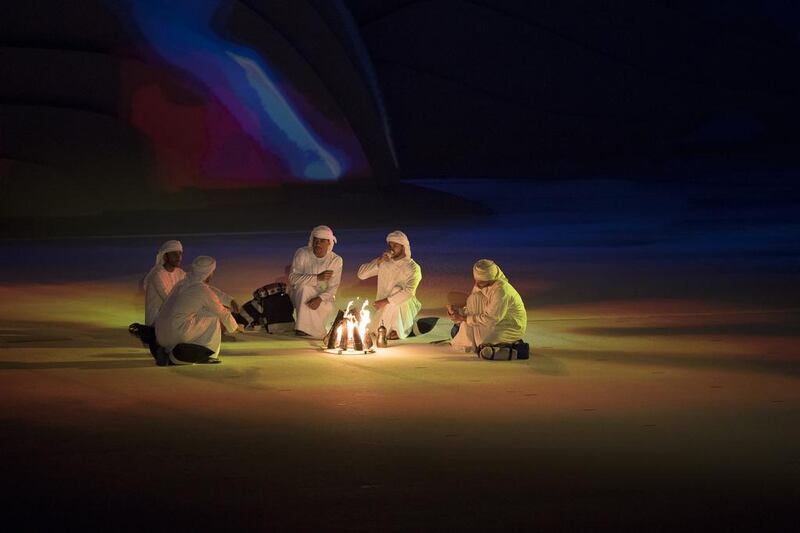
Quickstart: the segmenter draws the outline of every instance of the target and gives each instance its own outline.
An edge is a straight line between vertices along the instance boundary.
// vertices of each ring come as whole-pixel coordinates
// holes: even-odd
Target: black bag
[[[294,308],[286,290],[286,285],[282,283],[274,283],[260,287],[253,292],[253,299],[241,305],[240,313],[234,315],[236,321],[248,328],[253,328],[261,324],[268,333],[284,333],[294,330]]]
[[[484,359],[493,360],[499,360],[528,359],[530,355],[529,352],[529,344],[519,339],[513,343],[483,344],[479,345],[476,350],[478,356]]]

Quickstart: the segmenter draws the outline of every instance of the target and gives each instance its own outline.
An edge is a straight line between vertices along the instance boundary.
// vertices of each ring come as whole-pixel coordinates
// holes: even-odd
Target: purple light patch
[[[167,65],[167,71],[143,76],[140,72],[129,79],[131,122],[153,140],[162,184],[171,190],[189,186],[217,188],[267,185],[296,180],[336,180],[348,174],[364,174],[368,166],[357,139],[343,117],[331,118],[315,111],[302,89],[282,78],[257,51],[222,38],[211,24],[218,25],[230,4],[223,0],[134,0],[124,8],[152,51]]]

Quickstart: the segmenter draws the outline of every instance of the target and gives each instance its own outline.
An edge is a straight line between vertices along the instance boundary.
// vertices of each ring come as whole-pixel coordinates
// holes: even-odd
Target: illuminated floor
[[[528,303],[531,361],[488,363],[428,342],[446,337],[446,319],[426,337],[364,357],[325,355],[310,341],[246,335],[223,346],[224,365],[158,368],[124,328],[141,316],[141,299],[136,284],[161,238],[99,239],[3,243],[0,294],[0,431],[3,436],[2,480],[15,508],[34,525],[61,516],[63,525],[100,524],[116,529],[183,527],[268,529],[309,527],[365,531],[394,530],[519,528],[690,529],[706,526],[757,528],[790,525],[800,488],[800,304],[796,298],[798,223],[774,206],[713,213],[670,194],[614,183],[584,193],[593,200],[564,205],[577,194],[555,186],[520,191],[531,203],[553,208],[487,218],[482,227],[409,227],[415,258],[422,264],[424,277],[419,295],[426,315],[442,316],[444,305],[468,289],[470,262],[484,256],[496,258]],[[257,286],[281,277],[290,253],[306,239],[305,232],[183,238],[188,257],[207,252],[220,260],[217,284],[240,298]],[[372,296],[373,285],[355,280],[356,266],[382,250],[381,238],[390,228],[338,230],[346,270],[341,297]],[[500,194],[487,200],[504,206],[519,190]]]

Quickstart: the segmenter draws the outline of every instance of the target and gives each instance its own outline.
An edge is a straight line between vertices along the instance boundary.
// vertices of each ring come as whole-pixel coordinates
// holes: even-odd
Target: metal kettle
[[[377,330],[377,334],[376,345],[378,347],[384,348],[388,346],[387,339],[387,331],[382,320],[381,324]]]

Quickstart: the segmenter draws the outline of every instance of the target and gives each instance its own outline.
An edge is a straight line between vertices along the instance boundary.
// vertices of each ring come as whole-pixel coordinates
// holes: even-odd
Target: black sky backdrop
[[[800,7],[792,1],[608,1],[586,0],[531,1],[521,0],[347,0],[364,38],[381,83],[404,176],[533,176],[590,175],[601,172],[648,173],[675,157],[757,158],[792,165],[798,137],[798,75]]]
[[[646,181],[671,172],[671,179],[697,179],[698,174],[723,181],[743,167],[750,169],[743,179],[761,179],[767,174],[792,183],[799,167],[800,82],[798,78],[800,7],[790,0],[691,1],[497,0],[329,0],[225,0],[241,21],[248,13],[255,22],[236,26],[222,16],[219,30],[234,41],[258,47],[258,28],[286,41],[305,71],[315,73],[330,105],[337,105],[354,130],[370,162],[375,183],[391,183],[397,178],[463,177],[552,179],[610,176]],[[0,200],[4,222],[18,218],[13,235],[29,235],[28,226],[53,217],[98,216],[111,211],[130,212],[131,224],[153,210],[208,210],[223,205],[242,206],[241,198],[196,190],[168,195],[153,185],[157,166],[153,140],[132,126],[124,92],[141,80],[158,83],[178,105],[192,104],[191,88],[148,59],[136,31],[106,0],[84,0],[80,8],[55,0],[32,0],[24,3],[4,2],[0,8]],[[286,202],[271,191],[263,196],[245,195],[248,202]]]

